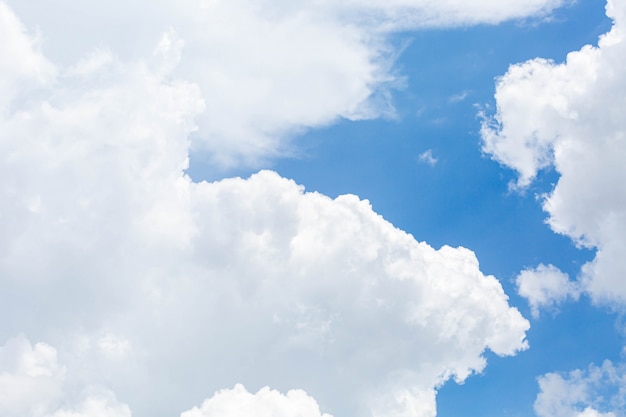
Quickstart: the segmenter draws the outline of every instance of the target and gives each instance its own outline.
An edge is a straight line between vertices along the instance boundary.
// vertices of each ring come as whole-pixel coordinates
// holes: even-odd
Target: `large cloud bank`
[[[626,303],[626,261],[624,257],[626,229],[626,164],[626,120],[623,116],[626,105],[626,72],[622,63],[626,54],[625,26],[626,22],[626,3],[621,0],[609,0],[606,13],[615,21],[612,30],[600,38],[598,47],[588,46],[569,54],[566,62],[559,64],[542,59],[537,59],[513,66],[498,82],[496,91],[497,113],[494,118],[483,125],[484,149],[500,162],[519,172],[518,186],[527,186],[542,168],[553,167],[560,176],[557,184],[544,200],[544,208],[549,214],[549,224],[555,232],[569,236],[579,245],[597,249],[596,259],[584,266],[581,276],[583,287],[597,302],[608,302],[614,305]]]
[[[446,247],[436,250],[392,226],[373,211],[368,202],[349,195],[333,199],[310,192],[273,172],[263,171],[249,178],[195,183],[185,176],[191,144],[201,140],[222,163],[244,163],[275,154],[292,131],[328,123],[338,117],[373,117],[386,111],[383,84],[390,78],[383,32],[416,25],[491,22],[548,10],[557,3],[543,2],[465,2],[462,6],[440,2],[347,3],[339,8],[321,1],[316,9],[308,4],[252,5],[246,2],[132,3],[119,15],[101,2],[15,2],[30,26],[40,25],[40,37],[32,37],[9,7],[0,1],[0,56],[0,96],[0,315],[11,318],[0,326],[0,414],[15,417],[175,416],[239,415],[244,402],[260,414],[279,409],[282,415],[387,416],[434,416],[436,388],[451,378],[460,381],[485,367],[484,350],[507,356],[525,348],[528,323],[509,303],[497,279],[482,274],[474,254],[467,249]],[[82,16],[69,26],[65,15]],[[409,11],[410,22],[395,19]]]
[[[72,64],[96,48],[106,51],[111,50],[123,58],[144,57],[164,32],[170,29],[180,37],[167,41],[171,48],[185,47],[175,74],[199,85],[206,108],[198,115],[199,131],[194,136],[194,144],[209,156],[215,165],[230,166],[243,162],[258,166],[265,158],[293,152],[288,140],[304,129],[326,125],[341,117],[355,120],[393,114],[393,109],[389,101],[389,90],[403,81],[391,68],[395,53],[386,36],[394,31],[434,25],[443,26],[479,23],[496,23],[507,19],[546,14],[561,4],[563,0],[502,1],[476,0],[462,2],[425,0],[311,1],[224,0],[184,1],[160,0],[156,1],[110,2],[63,0],[44,1],[8,1],[30,28],[40,30],[43,47],[54,61]]]

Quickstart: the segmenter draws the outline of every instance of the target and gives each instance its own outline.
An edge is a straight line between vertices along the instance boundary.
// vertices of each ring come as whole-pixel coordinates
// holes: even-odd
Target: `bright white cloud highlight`
[[[3,341],[22,333],[46,343],[32,346],[22,338],[20,354],[5,360],[7,384],[23,381],[22,397],[8,403],[19,417],[33,415],[31,407],[41,405],[41,415],[55,417],[105,415],[120,417],[175,415],[215,391],[241,382],[254,391],[266,385],[285,392],[299,387],[332,415],[434,417],[436,389],[451,378],[459,382],[485,368],[484,350],[507,356],[527,347],[524,335],[530,324],[510,305],[497,279],[482,273],[475,255],[467,249],[446,247],[437,250],[388,224],[366,201],[348,194],[334,199],[309,191],[267,170],[246,179],[235,178],[209,183],[194,183],[184,174],[196,117],[212,106],[202,83],[183,80],[181,46],[188,41],[167,28],[156,40],[149,58],[127,59],[103,47],[68,65],[57,64],[56,73],[18,23],[3,32],[21,56],[38,58],[24,61],[32,74],[48,73],[52,76],[24,78],[20,71],[6,71],[0,97],[9,97],[0,117],[0,314],[13,318],[0,328]],[[18,22],[6,7],[2,7],[3,20]],[[19,368],[23,356],[39,366]]]
[[[554,373],[550,373],[542,376],[538,379],[540,392],[533,406],[538,417],[620,417],[624,416],[625,403],[623,394],[626,389],[626,376],[623,366],[616,366],[606,360],[601,366],[592,365],[586,370],[576,370],[564,375]]]
[[[255,394],[249,393],[242,385],[238,384],[232,390],[221,390],[201,405],[181,414],[181,417],[306,417],[333,417],[327,413],[322,414],[315,400],[301,390],[291,390],[284,395],[277,391],[264,387]]]
[[[519,173],[518,186],[527,186],[542,168],[552,167],[561,175],[553,191],[545,196],[543,206],[550,216],[548,222],[554,231],[571,237],[578,245],[597,249],[596,259],[583,266],[581,280],[584,287],[596,301],[623,304],[626,300],[626,258],[624,258],[626,229],[626,164],[626,120],[623,116],[623,110],[626,106],[626,72],[622,63],[626,54],[624,27],[626,23],[626,3],[621,0],[610,0],[607,5],[607,14],[615,20],[612,30],[600,38],[598,47],[587,46],[568,55],[566,62],[558,64],[542,59],[537,59],[513,66],[498,82],[496,92],[497,112],[494,118],[485,122],[482,129],[485,150],[501,163],[514,169]]]
[[[516,279],[516,283],[519,295],[527,299],[530,306],[533,317],[537,318],[541,309],[547,309],[554,308],[568,298],[577,299],[579,295],[579,290],[577,284],[569,280],[569,276],[561,271],[553,265],[547,265],[540,264],[536,269],[526,269],[521,272]]]
[[[510,19],[545,15],[567,0],[492,1],[476,0],[460,2],[423,0],[313,1],[221,0],[170,0],[123,2],[52,0],[46,2],[7,0],[32,30],[41,29],[43,47],[53,61],[71,65],[92,54],[95,49],[111,50],[124,61],[141,57],[147,60],[149,51],[164,31],[171,29],[181,40],[167,40],[164,45],[178,52],[181,59],[175,74],[200,87],[205,108],[198,116],[199,131],[194,135],[195,146],[209,155],[212,163],[227,166],[244,164],[259,165],[266,158],[291,153],[290,140],[298,133],[310,128],[328,125],[340,118],[355,120],[385,116],[393,113],[388,92],[403,81],[392,67],[397,51],[388,41],[390,33],[415,28],[501,22]]]

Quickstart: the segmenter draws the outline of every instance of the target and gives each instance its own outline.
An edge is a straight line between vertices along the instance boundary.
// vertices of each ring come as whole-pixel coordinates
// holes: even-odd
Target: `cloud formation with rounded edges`
[[[214,102],[240,99],[207,87],[206,81],[184,76],[183,46],[188,41],[169,28],[155,41],[152,55],[131,58],[108,48],[95,49],[68,65],[44,55],[48,34],[32,37],[5,3],[0,3],[0,52],[13,58],[0,65],[0,277],[0,314],[14,318],[1,326],[0,384],[20,389],[1,405],[12,417],[155,416],[206,413],[230,396],[248,398],[252,408],[298,410],[319,416],[317,407],[334,416],[434,416],[436,389],[451,378],[459,382],[485,368],[485,350],[508,356],[526,348],[525,333],[530,325],[509,302],[496,278],[482,274],[475,256],[469,249],[446,247],[437,250],[396,228],[374,212],[368,202],[350,194],[332,199],[304,188],[268,170],[248,177],[196,183],[185,175],[194,134],[208,134],[203,125],[213,126]],[[368,82],[355,81],[354,96],[322,85],[347,100],[334,107],[321,100],[331,113],[320,115],[297,109],[286,115],[274,108],[280,120],[248,124],[250,115],[242,101],[243,136],[273,134],[289,125],[313,126],[357,109],[370,97],[371,57],[364,46],[355,50],[354,61]],[[320,65],[321,77],[342,83],[351,70],[334,79],[324,65],[335,66],[333,54],[310,58]],[[221,392],[198,408],[190,408],[215,391]],[[237,7],[218,2],[206,2],[205,7]],[[348,44],[334,47],[350,49],[356,35],[346,37]],[[251,80],[253,87],[266,88],[264,81]],[[280,38],[289,37],[290,18]],[[267,79],[283,81],[268,69]],[[318,32],[299,31],[313,40]],[[238,119],[225,124],[236,130]],[[245,76],[234,84],[245,88]],[[239,383],[258,394],[247,394]],[[215,134],[222,144],[229,139]]]

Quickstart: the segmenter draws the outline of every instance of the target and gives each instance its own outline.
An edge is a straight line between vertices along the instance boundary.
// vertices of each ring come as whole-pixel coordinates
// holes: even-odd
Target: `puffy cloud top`
[[[530,305],[532,314],[536,319],[539,315],[540,309],[554,307],[568,298],[572,298],[577,299],[579,295],[579,289],[577,284],[569,281],[569,276],[552,265],[545,265],[541,264],[535,269],[525,269],[517,277],[516,282],[518,289],[518,294],[527,299]]]
[[[204,402],[201,407],[196,407],[181,414],[181,417],[290,417],[294,416],[309,417],[333,417],[328,414],[321,414],[316,402],[303,391],[299,390],[293,390],[284,395],[277,391],[271,390],[267,387],[261,389],[255,394],[250,394],[242,385],[238,384],[231,390],[221,390],[212,397]]]

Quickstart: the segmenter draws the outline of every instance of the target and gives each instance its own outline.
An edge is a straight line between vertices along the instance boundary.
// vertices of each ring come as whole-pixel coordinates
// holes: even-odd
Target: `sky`
[[[431,0],[177,0],[132,1],[0,0],[0,416],[18,417],[626,417],[626,259],[626,68],[626,0],[435,1]]]

